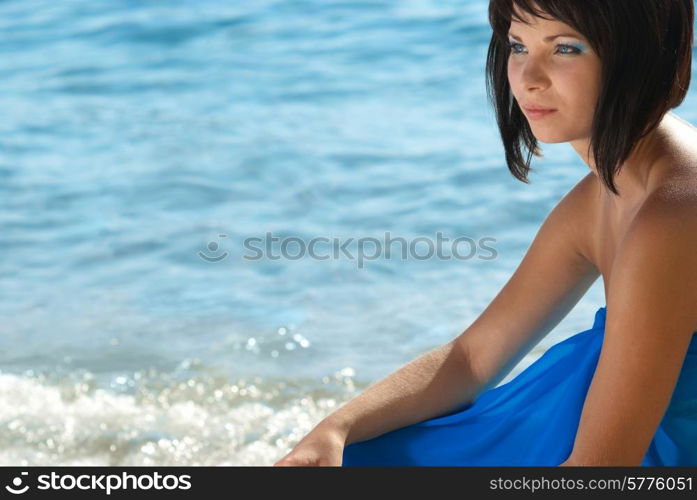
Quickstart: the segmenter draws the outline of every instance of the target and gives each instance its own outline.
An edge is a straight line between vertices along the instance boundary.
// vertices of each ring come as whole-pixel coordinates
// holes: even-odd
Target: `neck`
[[[636,145],[629,157],[624,161],[614,177],[615,185],[623,202],[639,201],[645,199],[653,187],[656,174],[660,172],[662,166],[659,160],[667,150],[670,122],[675,119],[667,113],[656,128]],[[594,160],[588,149],[590,138],[583,138],[571,142],[572,146],[594,174],[600,179]],[[602,183],[607,195],[616,201],[621,201]]]

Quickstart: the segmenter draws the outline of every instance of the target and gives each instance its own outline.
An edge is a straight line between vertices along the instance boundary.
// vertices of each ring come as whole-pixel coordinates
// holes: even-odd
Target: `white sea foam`
[[[145,377],[125,377],[132,381],[140,379],[131,393],[119,394],[108,388],[95,387],[94,379],[87,373],[80,380],[49,380],[41,376],[0,374],[0,423],[0,465],[270,465],[281,457],[325,416],[337,407],[339,398],[345,399],[351,391],[340,389],[353,386],[345,371],[326,381],[311,395],[296,395],[294,388],[283,382],[241,381],[231,384],[212,378],[191,379],[181,382],[167,381],[168,377],[156,374]],[[337,397],[329,396],[333,390]]]

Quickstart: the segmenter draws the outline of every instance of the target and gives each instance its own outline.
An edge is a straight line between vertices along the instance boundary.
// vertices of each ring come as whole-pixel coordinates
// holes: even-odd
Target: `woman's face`
[[[531,25],[513,20],[509,31],[510,53],[508,64],[508,77],[513,95],[525,115],[536,138],[543,143],[571,142],[590,138],[592,120],[600,88],[601,61],[584,37],[566,24],[525,15],[524,19]],[[525,109],[530,107],[556,110],[550,113],[535,113]]]

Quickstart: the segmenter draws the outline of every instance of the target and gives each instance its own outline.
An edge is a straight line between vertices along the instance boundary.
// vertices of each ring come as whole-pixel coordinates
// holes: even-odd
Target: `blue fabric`
[[[584,403],[599,357],[604,334],[606,307],[601,307],[595,314],[593,328],[576,334],[552,346],[542,356],[509,382],[484,392],[474,401],[449,414],[397,429],[372,439],[346,445],[343,456],[343,466],[556,466],[566,460],[571,452]],[[669,406],[642,462],[642,466],[697,466],[697,332],[692,339]]]

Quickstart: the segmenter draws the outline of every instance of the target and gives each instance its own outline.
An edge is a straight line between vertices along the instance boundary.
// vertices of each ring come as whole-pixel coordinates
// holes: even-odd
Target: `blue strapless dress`
[[[604,332],[606,308],[602,306],[595,314],[593,328],[574,335],[552,346],[542,356],[509,382],[481,393],[478,398],[449,414],[400,428],[368,440],[346,445],[343,456],[343,466],[557,466],[566,460],[571,453],[584,403],[599,358]],[[691,340],[672,399],[642,462],[642,466],[697,466],[697,332]]]

